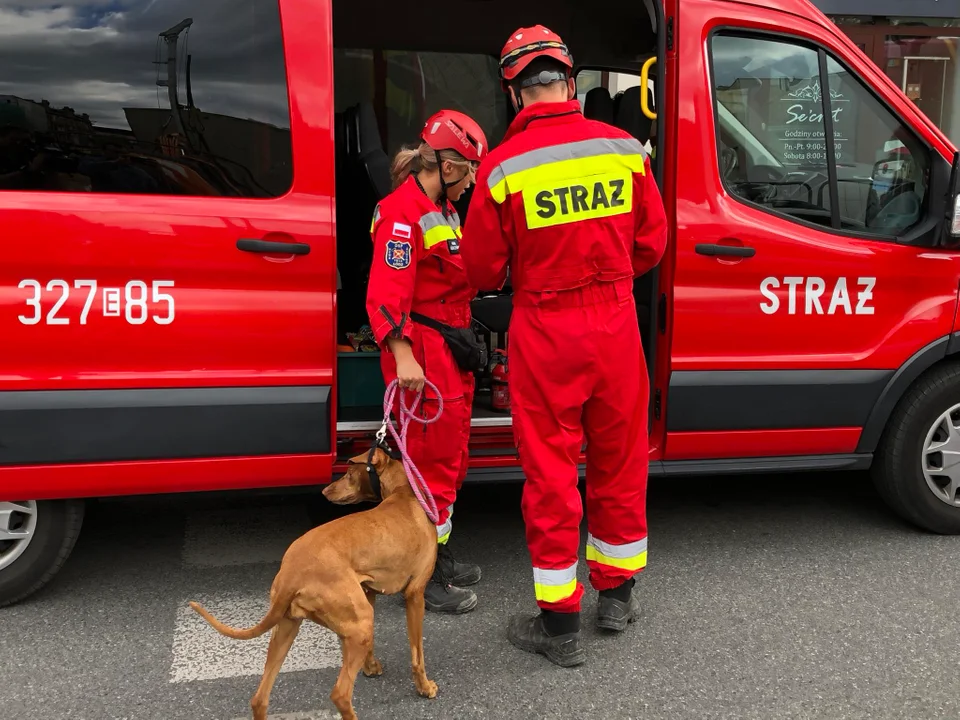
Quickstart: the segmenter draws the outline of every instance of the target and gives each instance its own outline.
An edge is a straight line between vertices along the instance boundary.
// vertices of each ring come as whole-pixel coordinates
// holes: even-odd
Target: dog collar
[[[381,503],[382,499],[382,490],[380,478],[373,464],[373,457],[378,445],[375,444],[370,450],[368,454],[366,466],[372,490],[376,501]]]

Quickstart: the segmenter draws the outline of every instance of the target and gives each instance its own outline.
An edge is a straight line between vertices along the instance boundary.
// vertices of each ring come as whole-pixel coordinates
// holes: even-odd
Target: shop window
[[[120,11],[115,3],[31,4],[26,12],[0,10],[4,39],[0,46],[0,190],[27,190],[217,196],[272,197],[284,194],[292,184],[292,154],[285,64],[277,0],[208,0],[190,5],[188,14],[181,5],[147,0],[129,0]]]
[[[820,53],[810,46],[789,40],[719,35],[711,44],[719,137],[720,175],[733,196],[798,220],[842,230],[895,237],[920,221],[928,180],[929,152],[859,81],[831,58],[825,56],[829,88],[820,86]],[[832,132],[832,158],[826,134]]]

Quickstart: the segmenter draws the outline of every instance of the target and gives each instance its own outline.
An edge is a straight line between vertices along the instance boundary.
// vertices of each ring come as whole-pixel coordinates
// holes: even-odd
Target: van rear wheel
[[[899,402],[884,432],[873,466],[874,483],[880,495],[897,514],[919,527],[939,534],[960,534],[960,363],[939,365],[920,377]]]
[[[54,577],[71,553],[80,531],[84,513],[84,501],[74,500],[57,501],[0,501],[0,607],[15,603],[38,591]]]

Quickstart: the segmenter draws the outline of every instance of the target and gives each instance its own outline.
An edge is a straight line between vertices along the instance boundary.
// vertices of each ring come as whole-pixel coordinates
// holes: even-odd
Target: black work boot
[[[634,622],[638,619],[640,611],[640,602],[633,590],[635,580],[631,579],[616,588],[599,592],[597,623],[598,628],[615,632],[623,632],[629,624]]]
[[[544,655],[548,660],[561,667],[572,667],[585,663],[586,655],[580,644],[579,614],[553,613],[544,611],[538,616],[516,616],[510,619],[508,630],[508,640],[516,647],[526,652]]]
[[[481,578],[481,568],[477,565],[457,561],[446,544],[440,544],[438,550],[436,565],[452,585],[462,588],[470,586],[479,582]]]
[[[433,575],[425,590],[424,596],[425,602],[425,607],[428,611],[447,614],[461,614],[474,610],[478,603],[478,598],[473,591],[454,586],[444,573],[438,561]]]

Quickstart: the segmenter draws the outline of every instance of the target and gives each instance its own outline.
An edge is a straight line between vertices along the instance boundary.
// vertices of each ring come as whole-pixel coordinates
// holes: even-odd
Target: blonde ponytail
[[[391,173],[394,189],[400,186],[409,176],[413,172],[419,171],[422,167],[420,162],[421,156],[421,148],[413,148],[405,146],[400,149],[394,158],[391,169]]]
[[[411,174],[424,170],[428,172],[438,170],[437,153],[425,142],[416,147],[404,146],[397,152],[391,167],[391,173],[394,189],[400,186]],[[469,169],[470,165],[460,154],[452,150],[443,150],[439,153],[441,161],[450,161],[456,166]]]

